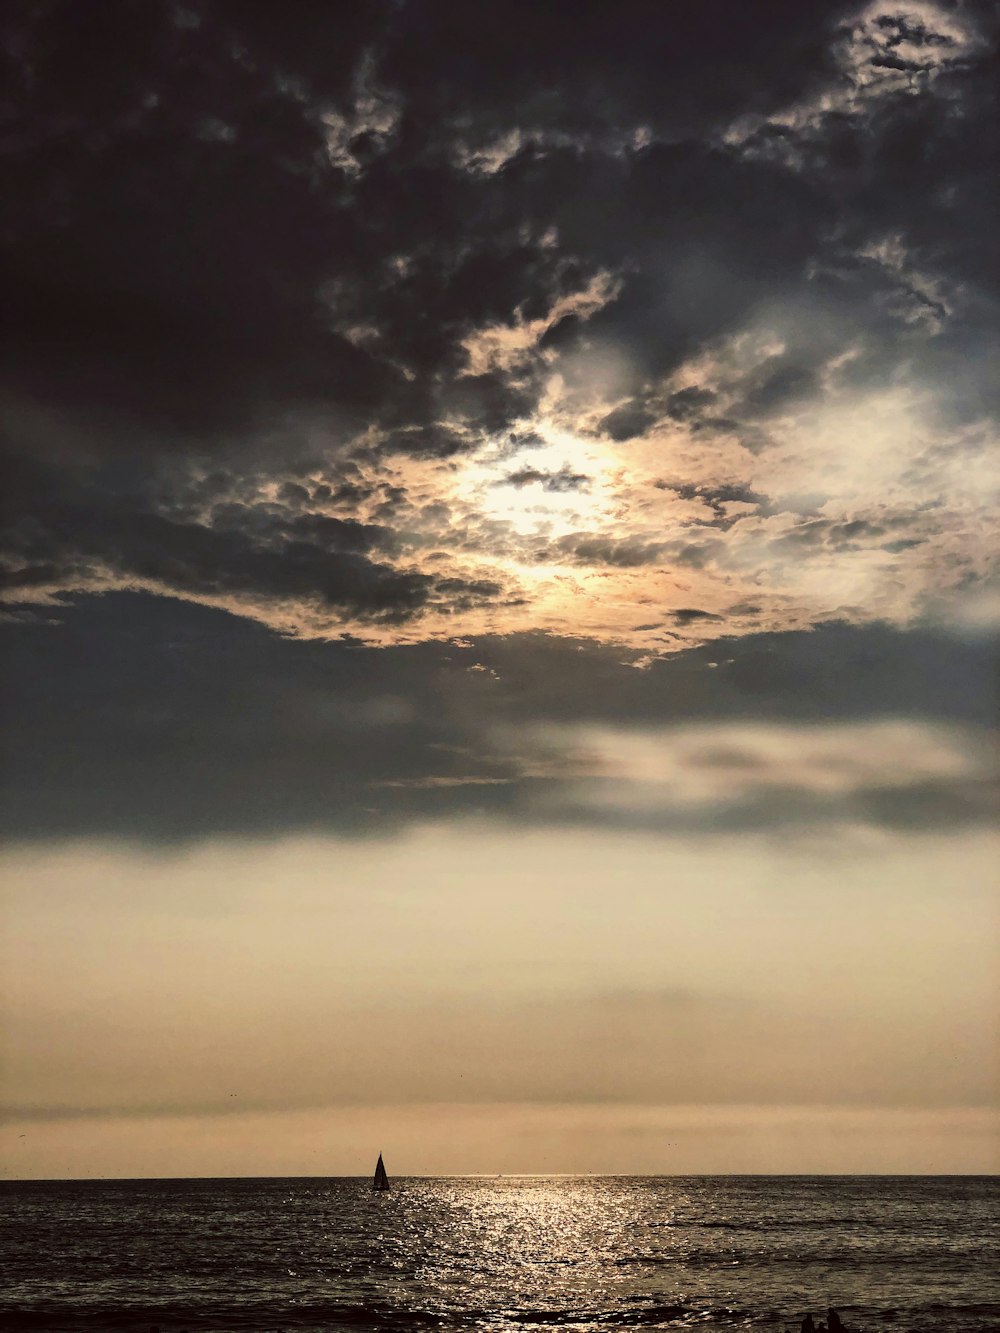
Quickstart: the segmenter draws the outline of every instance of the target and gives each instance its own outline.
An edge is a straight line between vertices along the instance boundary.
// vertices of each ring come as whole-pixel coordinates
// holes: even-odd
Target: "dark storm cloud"
[[[485,14],[454,0],[428,5],[402,5],[384,68],[389,81],[405,90],[417,116],[430,120],[461,117],[471,130],[561,121],[569,131],[595,132],[648,119],[654,127],[683,133],[701,129],[750,105],[761,110],[777,106],[811,86],[828,66],[827,35],[850,6],[820,2],[807,14],[790,0],[765,0],[752,10],[723,0],[684,0],[671,6],[667,23],[657,0],[632,0],[617,7],[614,17],[561,0],[494,8]],[[568,105],[561,105],[561,90],[571,91]]]
[[[681,499],[702,501],[712,513],[714,525],[722,527],[733,521],[727,513],[726,506],[732,504],[751,506],[763,514],[775,512],[766,496],[746,486],[736,484],[724,485],[686,484],[672,485],[664,481],[654,483],[657,489],[672,491]]]
[[[476,637],[473,648],[289,643],[223,614],[147,597],[57,598],[87,589],[137,586],[258,615],[263,604],[326,611],[357,626],[417,624],[429,607],[456,619],[470,607],[502,609],[520,596],[485,559],[479,572],[405,562],[419,548],[439,557],[450,510],[431,484],[413,500],[390,460],[446,470],[487,442],[501,457],[510,487],[588,495],[589,471],[525,464],[519,450],[538,444],[533,417],[557,378],[569,408],[592,413],[578,429],[625,449],[665,424],[709,452],[731,436],[759,455],[771,442],[772,423],[838,384],[852,391],[911,382],[934,390],[934,412],[965,424],[997,410],[996,86],[988,51],[998,23],[990,6],[941,10],[972,33],[965,44],[909,13],[856,20],[857,5],[631,0],[614,8],[370,1],[326,6],[261,0],[8,5],[4,20],[6,530],[0,556],[17,597],[56,599],[54,610],[18,607],[4,632],[11,642],[8,831],[21,836],[96,832],[168,840],[212,833],[387,827],[416,815],[485,810],[526,820],[549,777],[537,741],[505,750],[492,730],[573,720],[666,725],[688,718],[816,720],[941,715],[979,722],[988,697],[985,648],[874,626],[719,641],[637,671],[630,652],[542,635]],[[537,538],[539,554],[602,574],[671,561],[685,577],[713,565],[734,521],[728,506],[776,507],[761,490],[727,476],[698,482],[655,465],[660,488],[704,505],[712,531],[688,540],[624,529]],[[797,554],[858,544],[899,555],[919,541],[891,516],[808,518],[764,543]],[[978,818],[980,807],[958,784],[869,793],[866,818],[892,825]],[[635,621],[730,630],[691,588],[676,608],[635,606]],[[762,823],[823,818],[822,802],[801,792],[726,817]],[[744,364],[729,344],[757,326],[778,341]],[[677,383],[678,368],[701,357],[701,383]],[[926,460],[913,463],[912,485],[933,488]]]
[[[685,625],[698,621],[721,621],[723,617],[699,608],[680,608],[671,612],[672,619],[677,623]]]
[[[666,409],[669,416],[677,420],[686,421],[693,420],[697,421],[702,412],[716,401],[717,395],[709,389],[692,386],[671,394],[666,403]]]
[[[547,492],[559,493],[587,489],[591,479],[584,474],[575,473],[567,467],[552,472],[526,467],[508,475],[502,484],[510,485],[519,489],[538,482]]]
[[[341,609],[365,622],[403,622],[437,598],[453,608],[499,598],[502,588],[491,580],[458,580],[431,574],[400,572],[378,559],[379,552],[393,553],[399,541],[388,528],[272,506],[215,505],[209,523],[162,516],[144,493],[126,484],[115,487],[110,477],[75,484],[44,469],[20,462],[8,470],[9,498],[15,510],[5,554],[4,582],[9,590],[24,590],[40,584],[75,584],[109,575],[156,585],[200,599],[232,594],[262,600],[304,599],[316,607]]]
[[[283,639],[234,616],[151,596],[116,594],[0,626],[8,681],[3,829],[9,837],[25,839],[98,835],[168,843],[221,835],[258,836],[306,830],[380,835],[411,820],[475,814],[526,822],[616,823],[667,830],[761,828],[850,817],[893,828],[949,827],[990,818],[981,780],[964,771],[865,787],[863,772],[847,801],[791,784],[688,810],[606,805],[581,799],[578,759],[548,736],[564,727],[605,728],[624,735],[702,724],[809,727],[909,719],[966,733],[993,720],[992,647],[985,643],[962,643],[930,633],[832,625],[809,633],[724,639],[638,670],[621,651],[540,635],[515,635],[462,643],[377,649]],[[712,732],[699,742],[691,762],[718,765],[721,744],[738,751],[745,741]]]
[[[603,565],[624,568],[634,568],[656,563],[660,558],[665,547],[663,543],[649,542],[645,543],[608,537],[574,533],[559,539],[555,549],[563,556],[585,565]]]
[[[641,407],[627,405],[617,409],[602,419],[599,428],[616,441],[624,441],[642,435],[655,421],[655,416]]]
[[[636,272],[617,317],[638,343],[653,320],[666,355],[724,323],[756,296],[765,277],[794,276],[815,245],[815,227],[832,222],[832,196],[767,163],[745,163],[693,143],[657,144],[621,162],[581,145],[598,129],[646,125],[675,139],[711,130],[737,114],[765,114],[831,78],[830,41],[850,6],[771,3],[750,10],[718,1],[672,5],[669,21],[649,2],[619,6],[614,21],[555,2],[486,14],[461,4],[297,7],[278,24],[258,6],[108,4],[91,13],[67,4],[14,7],[7,43],[13,86],[23,96],[22,130],[14,142],[15,195],[11,302],[17,339],[10,368],[17,390],[81,413],[109,414],[121,431],[136,422],[171,435],[239,428],[277,406],[332,402],[348,414],[420,412],[425,387],[408,388],[397,369],[454,370],[458,330],[547,302],[567,279],[566,261],[518,238],[528,221],[538,235],[557,222],[569,253],[586,264],[627,259]],[[350,118],[365,60],[386,106],[397,107],[398,125],[377,135],[379,152],[350,141],[364,168],[356,175],[330,159],[326,116]],[[526,148],[492,180],[453,170],[446,156],[463,126],[498,133],[506,125],[528,126]],[[688,305],[675,259],[655,289],[643,269],[681,245],[708,257],[719,281],[683,320],[676,306]],[[329,299],[362,309],[390,345],[362,350],[333,329]],[[534,146],[531,127],[571,137],[557,152]],[[389,275],[384,263],[399,253],[406,269]],[[564,342],[576,328],[571,317],[560,325]]]
[[[520,283],[522,297],[536,290],[531,258],[504,241],[460,255],[477,218],[476,187],[442,166],[422,165],[417,154],[380,172],[376,163],[360,183],[331,158],[327,120],[357,98],[357,71],[385,16],[373,5],[352,21],[302,8],[297,39],[279,38],[254,8],[153,5],[110,4],[90,13],[68,5],[14,7],[6,45],[20,126],[9,142],[14,189],[7,234],[7,385],[16,400],[60,411],[50,429],[63,438],[69,422],[92,449],[204,444],[262,429],[288,412],[322,409],[348,430],[376,418],[423,424],[439,407],[433,386],[409,382],[400,368],[446,372],[462,359],[455,331],[508,305],[499,294]],[[487,428],[508,418],[502,384],[461,385],[462,412]],[[348,327],[360,307],[389,333],[389,346],[369,350]],[[404,275],[384,267],[397,250],[418,251],[427,243],[432,253],[410,258]]]
[[[812,396],[818,387],[817,375],[810,367],[798,365],[793,358],[775,357],[765,364],[760,380],[747,395],[747,406],[751,411],[768,412],[781,408],[794,401]]]
[[[995,216],[998,201],[996,176],[985,166],[1000,146],[1000,124],[996,104],[995,51],[998,27],[996,7],[970,4],[951,11],[973,36],[968,48],[956,54],[954,37],[932,35],[904,13],[887,12],[867,28],[867,46],[883,44],[883,56],[905,36],[919,47],[918,63],[935,65],[934,78],[900,85],[901,95],[877,95],[882,82],[868,82],[876,92],[858,107],[837,106],[783,130],[781,153],[795,153],[801,171],[823,182],[824,190],[837,199],[845,256],[863,255],[867,238],[900,237],[908,250],[908,264],[901,272],[877,274],[870,259],[824,277],[828,299],[846,308],[859,302],[863,285],[869,298],[868,320],[886,336],[893,321],[906,323],[922,304],[931,317],[941,315],[934,300],[908,279],[926,271],[942,275],[963,295],[960,314],[918,353],[936,379],[947,380],[946,364],[959,376],[954,402],[975,394],[965,409],[971,416],[996,400],[980,363],[982,339],[995,346],[997,275],[983,248],[988,216]],[[885,300],[889,280],[896,282],[896,308]],[[882,374],[884,358],[876,352],[868,370]],[[893,339],[883,337],[880,352],[891,355]],[[854,76],[865,78],[863,63]]]
[[[750,10],[718,1],[670,7],[635,2],[607,16],[556,3],[485,13],[463,5],[297,6],[278,24],[257,5],[23,5],[11,9],[6,44],[16,128],[8,143],[13,199],[8,227],[8,393],[59,412],[48,428],[64,442],[69,424],[94,450],[211,441],[255,431],[303,408],[334,414],[341,431],[381,420],[420,450],[451,452],[462,444],[435,424],[447,413],[479,431],[498,431],[532,405],[536,389],[494,374],[465,379],[461,339],[470,329],[523,312],[532,319],[600,267],[626,270],[622,295],[593,323],[592,335],[629,350],[638,383],[734,323],[767,294],[802,283],[823,231],[892,208],[891,195],[904,189],[908,236],[932,208],[894,157],[894,191],[880,184],[881,159],[850,173],[831,160],[822,178],[695,141],[737,114],[765,114],[831,79],[830,43],[849,6],[772,3]],[[875,137],[874,152],[916,116],[941,177],[971,193],[976,149],[935,124],[936,109],[894,106],[882,118],[843,132]],[[450,155],[463,133],[527,125],[522,150],[493,174],[459,170]],[[616,155],[588,133],[642,124],[675,140]],[[789,369],[756,389],[758,408],[808,387],[808,370]],[[639,401],[604,421],[615,439],[643,429],[650,418]],[[571,350],[584,325],[571,314],[544,335],[547,346]],[[358,128],[345,158],[330,142],[352,117]],[[558,248],[541,242],[555,225]]]

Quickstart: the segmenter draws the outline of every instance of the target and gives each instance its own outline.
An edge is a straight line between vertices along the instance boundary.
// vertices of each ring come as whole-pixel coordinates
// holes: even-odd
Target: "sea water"
[[[0,1326],[16,1330],[202,1331],[378,1329],[590,1330],[619,1328],[796,1329],[807,1311],[818,1320],[833,1305],[849,1330],[975,1333],[1000,1329],[1000,1179],[993,1177],[723,1177],[717,1178],[479,1177],[396,1180],[385,1195],[358,1179],[224,1179],[1,1183],[5,1260]]]

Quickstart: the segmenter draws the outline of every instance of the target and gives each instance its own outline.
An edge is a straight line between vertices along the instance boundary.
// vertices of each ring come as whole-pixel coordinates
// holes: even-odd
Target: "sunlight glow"
[[[474,505],[486,520],[507,524],[517,535],[555,540],[579,530],[598,530],[613,520],[615,497],[614,477],[620,465],[609,449],[598,441],[584,440],[550,423],[541,422],[535,427],[544,444],[520,452],[514,456],[495,444],[475,454],[459,474],[458,491],[463,500]]]

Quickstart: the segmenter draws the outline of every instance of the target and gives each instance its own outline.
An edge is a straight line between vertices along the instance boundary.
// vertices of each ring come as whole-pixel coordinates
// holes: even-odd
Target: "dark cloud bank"
[[[909,375],[937,387],[940,412],[959,423],[995,410],[996,269],[988,259],[996,213],[995,8],[952,4],[969,40],[922,34],[904,15],[857,27],[857,4],[705,0],[617,5],[394,3],[108,3],[13,3],[4,20],[6,159],[4,406],[7,520],[0,558],[20,602],[4,632],[8,706],[5,829],[14,838],[95,833],[159,840],[317,828],[360,833],[422,815],[478,810],[531,820],[537,785],[492,738],[497,728],[568,719],[635,725],[712,717],[818,721],[892,715],[982,724],[990,702],[987,646],[926,631],[822,625],[810,634],[733,639],[698,606],[674,611],[675,624],[702,620],[719,641],[637,672],[615,648],[536,635],[387,649],[287,640],[224,613],[142,595],[82,596],[89,587],[153,586],[181,599],[308,600],[356,622],[393,626],[436,608],[500,607],[514,594],[502,580],[401,569],[391,489],[376,522],[355,516],[386,451],[448,459],[530,418],[553,369],[583,394],[597,354],[615,347],[628,362],[619,405],[593,429],[627,442],[663,418],[765,447],[769,417],[822,388],[822,369],[848,339],[861,340],[857,382]],[[776,301],[823,310],[822,326],[740,383],[722,421],[711,390],[664,390],[675,367]],[[617,294],[586,320],[572,312],[546,328],[533,360],[472,375],[464,342],[487,325],[538,320],[604,272],[615,275]],[[969,792],[913,789],[895,805],[870,795],[866,817],[904,826],[980,818],[981,804]],[[529,451],[510,464],[508,483],[560,493],[587,489],[586,475],[533,468]],[[598,532],[563,540],[572,557],[638,566],[647,557]],[[677,488],[704,497],[725,528],[724,502],[769,503],[751,490]],[[736,823],[819,817],[790,796],[784,807],[737,812]],[[946,319],[922,272],[962,296]],[[907,260],[895,269],[869,253],[896,236]],[[63,602],[33,610],[34,588]],[[316,512],[336,492],[341,517]],[[327,495],[308,479],[321,466]]]
[[[167,843],[214,835],[255,836],[307,831],[365,835],[390,831],[416,819],[482,814],[521,822],[583,820],[664,830],[768,828],[849,818],[900,829],[945,828],[990,819],[989,793],[963,775],[861,792],[850,807],[794,789],[677,815],[660,811],[601,810],[551,802],[575,776],[571,758],[555,769],[537,728],[573,724],[644,730],[701,722],[794,725],[904,718],[969,730],[991,723],[995,646],[981,640],[959,643],[940,634],[832,624],[808,633],[724,639],[638,670],[619,652],[581,641],[536,635],[381,649],[289,640],[233,616],[163,599],[124,594],[80,601],[56,625],[42,619],[3,626],[8,692],[3,830],[11,838],[100,835]],[[702,762],[712,762],[713,740],[704,740]]]

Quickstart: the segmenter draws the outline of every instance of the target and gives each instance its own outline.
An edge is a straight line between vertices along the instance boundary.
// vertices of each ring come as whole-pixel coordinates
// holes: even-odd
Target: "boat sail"
[[[389,1183],[382,1156],[380,1152],[375,1170],[372,1189],[382,1191],[389,1189]]]

